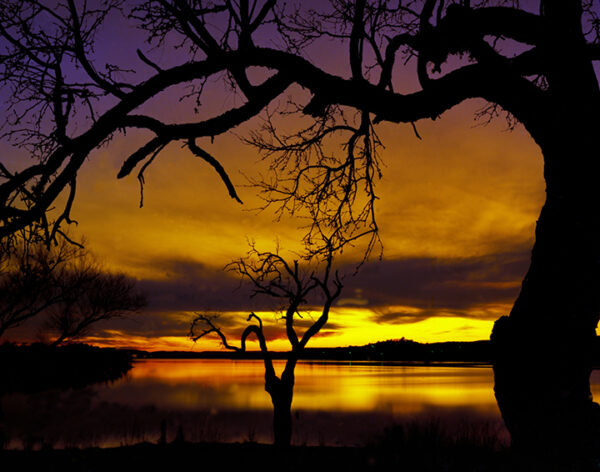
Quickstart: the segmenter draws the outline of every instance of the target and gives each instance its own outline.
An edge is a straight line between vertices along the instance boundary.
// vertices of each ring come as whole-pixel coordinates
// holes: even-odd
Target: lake
[[[7,447],[25,447],[114,446],[145,441],[158,442],[162,432],[168,442],[179,436],[191,441],[271,441],[271,399],[264,389],[264,372],[262,362],[251,360],[153,360],[136,360],[132,371],[114,383],[61,392],[55,391],[31,395],[11,394],[1,399]],[[374,440],[389,426],[398,423],[436,424],[448,429],[482,428],[507,441],[507,436],[493,395],[493,373],[490,366],[401,365],[397,364],[301,361],[297,367],[293,405],[294,419],[293,444],[322,445],[362,445]],[[592,373],[592,388],[595,398],[600,397],[600,370]],[[281,372],[283,363],[275,361],[276,369]]]

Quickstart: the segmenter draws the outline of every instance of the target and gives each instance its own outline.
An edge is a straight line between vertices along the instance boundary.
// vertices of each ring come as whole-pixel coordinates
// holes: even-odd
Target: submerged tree
[[[332,0],[313,9],[274,0],[254,1],[148,0],[136,4],[127,19],[140,27],[149,40],[188,54],[177,67],[163,67],[138,49],[140,65],[153,74],[135,82],[126,70],[93,55],[95,34],[102,22],[126,4],[118,0],[102,0],[93,8],[68,0],[54,2],[6,0],[0,10],[0,35],[3,39],[0,84],[10,89],[9,137],[30,148],[36,162],[13,169],[0,165],[0,239],[37,222],[54,238],[68,220],[76,191],[77,173],[91,152],[121,130],[136,128],[152,132],[152,138],[124,161],[118,177],[127,177],[137,166],[142,184],[145,170],[169,142],[184,141],[192,155],[202,158],[218,172],[232,197],[239,199],[221,163],[196,140],[222,133],[255,116],[294,83],[312,94],[286,111],[314,117],[312,126],[283,137],[268,122],[262,137],[249,139],[273,157],[274,178],[262,181],[267,198],[294,212],[299,206],[338,230],[340,244],[352,242],[354,237],[376,234],[374,183],[378,175],[375,127],[378,122],[409,123],[437,116],[470,98],[482,98],[490,104],[483,115],[493,117],[504,110],[513,121],[522,124],[543,152],[546,201],[539,218],[530,266],[510,316],[497,321],[492,337],[497,353],[495,367],[497,400],[515,445],[531,451],[590,452],[600,445],[600,413],[590,397],[591,350],[600,309],[600,219],[598,196],[597,132],[600,122],[600,90],[593,63],[600,60],[600,24],[596,0],[540,0],[521,4],[516,0],[398,0]],[[200,106],[206,79],[216,76],[224,77],[222,84],[246,98],[243,104],[210,118],[172,124],[134,110],[172,85],[191,84],[184,96]],[[334,39],[347,50],[348,70],[342,77],[315,66],[306,57],[304,48],[322,39]],[[404,64],[411,66],[422,89],[411,93],[399,93]],[[322,150],[321,143],[333,135],[346,144],[342,157]],[[270,70],[268,78],[259,80],[249,72],[254,65]],[[48,212],[64,192],[62,211],[52,219]]]
[[[292,418],[291,409],[295,379],[294,373],[297,362],[307,344],[327,323],[331,306],[341,293],[342,284],[337,273],[332,274],[332,253],[328,255],[320,275],[315,271],[304,273],[297,260],[289,263],[277,253],[260,252],[253,247],[246,258],[238,259],[231,264],[230,268],[251,282],[254,295],[262,294],[285,302],[285,314],[281,317],[285,324],[286,336],[291,346],[284,368],[280,376],[276,374],[263,329],[263,323],[260,317],[254,313],[249,314],[248,322],[256,321],[256,324],[249,324],[242,332],[240,347],[228,343],[226,336],[216,323],[215,317],[204,313],[198,313],[191,325],[190,336],[194,341],[213,333],[219,337],[224,348],[238,352],[246,352],[246,340],[251,334],[257,338],[264,363],[265,373],[265,391],[269,393],[273,406],[273,432],[275,446],[289,446],[292,436]],[[298,334],[296,325],[302,306],[306,305],[310,296],[314,296],[319,291],[324,299],[320,314],[306,329],[302,335]]]

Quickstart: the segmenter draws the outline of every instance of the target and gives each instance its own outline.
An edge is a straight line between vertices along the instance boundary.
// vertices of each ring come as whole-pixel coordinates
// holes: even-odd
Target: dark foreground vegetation
[[[202,470],[238,471],[250,467],[264,472],[275,471],[385,471],[400,470],[404,471],[487,472],[526,471],[579,471],[596,470],[593,464],[582,461],[575,457],[561,459],[549,455],[545,463],[529,460],[526,455],[517,454],[499,442],[494,434],[480,429],[466,429],[452,436],[436,422],[426,424],[403,424],[389,429],[369,445],[362,447],[291,446],[279,447],[251,442],[239,443],[190,443],[179,437],[168,443],[147,443],[111,448],[65,449],[44,449],[35,451],[7,450],[0,451],[0,462],[6,471],[20,470],[71,471],[99,472],[113,469],[154,471],[183,470],[196,465]]]
[[[246,470],[250,464],[260,464],[260,468],[254,469],[264,471],[288,471],[323,470],[354,471],[387,470],[391,464],[383,464],[375,455],[376,451],[363,448],[310,447],[294,446],[284,449],[277,449],[273,446],[253,443],[216,444],[204,443],[196,444],[190,443],[162,446],[146,443],[138,445],[107,449],[63,450],[41,451],[27,453],[22,451],[3,451],[2,462],[10,466],[6,470],[87,471],[104,471],[116,467],[122,470],[183,470],[200,461],[202,470]],[[490,468],[464,467],[453,469],[434,467],[430,460],[405,464],[412,470],[505,470],[493,464],[491,456],[487,458]]]
[[[513,450],[491,425],[466,421],[449,425],[433,420],[398,424],[385,430],[380,436],[372,438],[366,446],[354,447],[306,446],[276,447],[251,441],[240,443],[188,442],[181,431],[167,434],[166,427],[157,443],[145,442],[133,445],[105,448],[94,447],[54,449],[51,442],[42,441],[20,450],[0,449],[0,470],[89,471],[124,470],[129,469],[150,471],[179,470],[195,464],[202,470],[242,470],[253,464],[262,472],[277,471],[335,470],[340,471],[456,471],[467,472],[542,471],[584,471],[599,470],[598,465],[578,455],[557,456],[550,449],[547,454],[533,459],[526,452]],[[6,343],[0,347],[0,366],[3,381],[0,385],[0,393],[21,392],[27,393],[50,389],[68,389],[116,379],[131,368],[133,352],[99,348],[80,344],[51,347],[40,344],[21,346]],[[482,361],[481,354],[489,351],[488,342],[419,344],[401,339],[357,347],[308,350],[330,359],[351,355],[353,359],[394,360],[393,354],[414,354],[418,357],[400,357],[399,360],[428,360],[422,354],[432,354],[431,360]],[[161,353],[145,353],[153,357]],[[2,413],[0,409],[0,427],[2,423]]]
[[[30,393],[52,389],[80,388],[90,384],[115,380],[125,374],[132,366],[131,362],[132,358],[131,353],[108,348],[100,348],[83,344],[70,344],[62,346],[51,346],[40,343],[36,343],[29,345],[18,345],[10,343],[0,344],[0,395],[15,392]]]

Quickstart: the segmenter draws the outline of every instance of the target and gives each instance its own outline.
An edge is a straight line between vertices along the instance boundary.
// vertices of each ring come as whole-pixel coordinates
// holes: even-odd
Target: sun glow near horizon
[[[378,323],[374,321],[382,310],[359,308],[333,307],[330,314],[330,327],[326,324],[319,334],[310,339],[306,347],[313,348],[358,346],[384,341],[403,338],[423,343],[454,341],[473,341],[489,339],[494,320],[490,318],[490,312],[486,312],[486,319],[480,319],[476,310],[472,317],[456,316],[449,313],[442,313],[438,316],[433,315],[425,319],[415,318],[414,322],[392,323]],[[100,347],[113,347],[153,351],[220,351],[227,352],[216,335],[211,335],[194,342],[187,335],[175,336],[145,336],[128,334],[127,331],[109,330],[103,337],[89,336],[82,340]],[[263,321],[269,350],[282,352],[290,350],[290,345],[285,335],[285,326],[278,312],[258,312]],[[233,325],[223,328],[230,344],[240,347],[240,337],[247,314],[240,312],[222,313],[223,318]],[[252,351],[259,351],[258,344],[252,336],[247,341],[247,350]],[[303,312],[303,318],[315,320],[320,312]],[[510,306],[496,307],[500,317],[504,312],[500,308],[509,310]],[[305,328],[297,328],[298,335],[302,336]],[[190,320],[194,314],[189,313]],[[393,306],[386,309],[393,310]]]
[[[410,127],[387,126],[382,130],[384,175],[379,185],[378,222],[384,249],[382,261],[374,260],[358,272],[359,281],[344,289],[341,298],[351,303],[335,306],[323,331],[309,342],[309,347],[361,345],[401,337],[421,342],[488,340],[495,319],[509,313],[524,277],[534,236],[535,222],[544,197],[542,162],[537,147],[522,129],[501,135],[499,124],[473,129],[466,120],[475,107],[470,102],[447,113],[435,123],[417,122],[423,141],[416,140]],[[85,340],[99,346],[117,346],[148,350],[219,350],[218,340],[202,340],[195,344],[188,339],[189,324],[180,319],[207,308],[236,319],[231,340],[238,340],[247,312],[264,310],[264,306],[251,306],[237,289],[241,283],[222,267],[245,254],[252,239],[261,250],[273,250],[277,244],[288,253],[301,251],[302,222],[289,218],[274,222],[272,212],[245,211],[258,205],[254,189],[243,187],[244,179],[235,170],[254,176],[264,168],[254,151],[229,137],[218,136],[209,149],[224,160],[245,204],[228,199],[225,188],[212,171],[176,147],[167,148],[147,171],[143,208],[139,209],[140,187],[135,178],[115,179],[123,158],[137,143],[114,139],[118,152],[100,149],[91,156],[91,164],[80,171],[81,191],[72,211],[79,222],[76,233],[86,236],[89,248],[110,271],[122,271],[138,279],[149,297],[149,306],[132,325],[101,324]],[[271,350],[289,349],[274,311],[263,316],[272,326]],[[344,253],[348,270],[358,255],[349,250]],[[361,300],[361,289],[370,300]]]

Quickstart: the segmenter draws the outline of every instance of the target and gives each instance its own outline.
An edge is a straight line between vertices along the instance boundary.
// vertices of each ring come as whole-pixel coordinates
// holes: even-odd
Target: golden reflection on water
[[[303,410],[342,412],[382,412],[400,415],[419,412],[427,408],[468,408],[496,415],[497,408],[493,392],[493,373],[490,367],[423,366],[417,365],[406,366],[372,363],[300,362],[296,368],[296,381],[294,393],[293,408]],[[158,406],[168,406],[172,408],[202,408],[260,410],[271,409],[270,398],[264,390],[264,369],[261,361],[200,360],[143,360],[136,363],[128,378],[122,382],[143,387],[145,401],[151,400]],[[283,370],[283,361],[275,361],[277,372]]]
[[[116,382],[78,390],[27,395],[17,394],[4,396],[2,407],[10,447],[24,448],[29,438],[41,438],[57,447],[112,446],[148,441],[157,442],[166,421],[170,440],[181,430],[188,441],[246,441],[271,442],[272,408],[268,394],[264,390],[264,368],[260,361],[200,360],[139,360],[126,377]],[[509,441],[493,396],[493,374],[490,366],[473,367],[440,365],[430,366],[368,363],[302,362],[297,365],[294,399],[294,444],[324,444],[337,446],[364,444],[381,434],[385,427],[396,423],[421,424],[439,420],[443,427],[461,434],[479,426],[489,428],[503,442]],[[592,391],[597,400],[600,396],[600,371],[593,371],[591,378]],[[280,373],[284,362],[278,361],[276,367]]]

